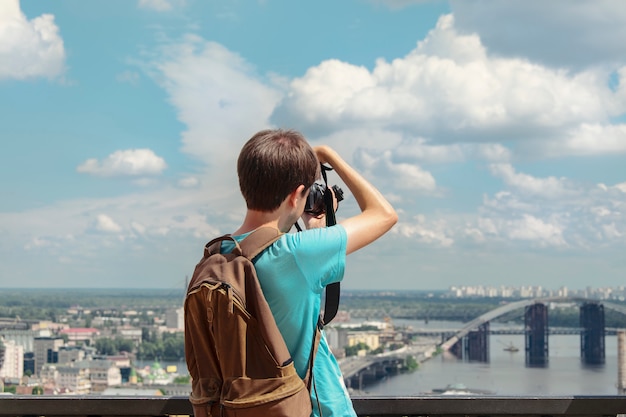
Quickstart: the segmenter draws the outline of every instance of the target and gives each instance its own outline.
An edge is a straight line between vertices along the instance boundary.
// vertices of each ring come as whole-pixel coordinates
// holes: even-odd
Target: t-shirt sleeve
[[[330,227],[313,229],[297,233],[297,239],[298,241],[296,258],[300,268],[304,273],[312,289],[317,292],[321,292],[328,284],[341,281],[344,275],[346,254],[347,236],[345,229],[340,225],[335,225]]]

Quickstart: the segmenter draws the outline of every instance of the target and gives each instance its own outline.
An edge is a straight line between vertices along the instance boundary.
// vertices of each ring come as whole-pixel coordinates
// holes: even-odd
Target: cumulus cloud
[[[389,179],[396,189],[424,191],[434,191],[436,188],[436,182],[433,175],[416,164],[412,164],[394,161],[390,151],[386,151],[381,154],[370,152],[364,149],[359,149],[355,155],[355,164],[362,169],[365,174],[372,178],[382,179]]]
[[[542,154],[548,156],[559,156],[566,154],[580,156],[597,155],[617,153],[622,153],[626,152],[626,124],[615,124],[617,125],[603,124],[585,123],[564,133],[562,140],[545,142],[538,144],[531,144]]]
[[[87,160],[77,167],[77,172],[105,177],[126,176],[151,176],[160,174],[167,166],[163,158],[159,157],[151,149],[132,149],[128,150],[120,150],[116,151],[101,161],[92,158]]]
[[[568,179],[538,178],[516,172],[508,166],[497,167],[503,172],[497,174],[505,177],[505,183],[511,187],[511,191],[499,191],[492,197],[486,197],[480,211],[481,221],[472,222],[471,227],[486,233],[491,233],[495,241],[506,242],[503,238],[519,241],[533,242],[542,248],[547,246],[592,251],[602,248],[625,245],[622,237],[626,232],[626,194],[620,190],[620,184],[609,186],[604,184],[592,185],[574,182]],[[484,219],[490,220],[485,224]]]
[[[513,220],[507,221],[507,234],[512,239],[527,240],[536,242],[541,246],[562,246],[566,245],[563,235],[563,231],[562,227],[555,223],[551,222],[547,222],[528,214],[524,214],[521,218]]]
[[[112,218],[105,214],[99,214],[96,218],[94,227],[98,231],[109,233],[117,233],[122,231],[122,229]]]
[[[189,35],[184,40],[164,47],[161,55],[151,64],[156,71],[155,77],[168,93],[171,102],[176,108],[179,120],[185,124],[186,129],[182,134],[183,151],[218,170],[225,162],[234,160],[238,151],[245,141],[260,129],[269,127],[268,118],[281,97],[282,93],[256,72],[254,68],[239,55],[214,42],[208,42],[196,36]]]
[[[442,247],[451,247],[454,243],[454,239],[449,234],[448,226],[444,220],[427,220],[424,215],[417,215],[409,222],[401,222],[393,229],[393,233],[405,237],[414,239],[421,243],[429,246]]]
[[[611,118],[622,114],[626,109],[626,95],[608,85],[608,72],[594,69],[575,73],[562,69],[553,69],[519,58],[503,58],[491,55],[476,33],[461,34],[456,30],[453,15],[441,16],[435,29],[407,55],[389,62],[379,58],[372,70],[336,60],[324,61],[291,82],[288,94],[272,117],[280,124],[302,126],[313,132],[353,129],[363,125],[378,129],[402,131],[413,137],[428,138],[433,144],[452,143],[494,143],[512,141],[531,141],[533,149],[542,147],[536,143],[557,143],[562,152],[574,152],[583,145],[562,146],[563,132],[578,130],[584,132],[584,125],[610,125]],[[604,140],[590,145],[598,154],[616,148],[614,141]],[[624,75],[622,70],[617,77],[621,86]],[[620,128],[613,128],[613,135],[620,135]]]
[[[61,75],[65,69],[65,53],[64,44],[54,20],[54,16],[50,14],[44,14],[29,21],[20,8],[19,0],[2,0],[0,4],[0,79],[25,79],[37,77],[55,78]]]
[[[490,169],[493,175],[500,177],[508,185],[523,193],[555,199],[562,198],[564,194],[574,192],[568,188],[567,179],[554,177],[540,178],[523,173],[517,172],[511,164],[506,163],[490,164]]]
[[[185,4],[187,2],[184,0],[139,0],[138,5],[139,8],[152,10],[160,12],[165,12],[170,11],[176,6],[180,6]]]
[[[200,180],[196,177],[192,176],[188,176],[188,177],[183,178],[178,181],[178,185],[183,188],[192,188],[196,187],[200,184]]]

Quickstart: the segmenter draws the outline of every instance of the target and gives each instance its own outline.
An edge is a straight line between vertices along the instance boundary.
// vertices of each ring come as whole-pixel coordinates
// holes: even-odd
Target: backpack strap
[[[269,227],[262,227],[252,232],[237,245],[240,249],[242,255],[251,260],[252,260],[264,250],[271,245],[282,236],[282,232],[275,228]]]
[[[239,242],[230,234],[223,235],[210,241],[205,245],[204,256],[207,257],[221,252],[221,243],[226,240],[231,241],[234,245],[232,252],[238,255],[242,255],[251,260],[253,259],[282,236],[282,232],[277,229],[269,227],[263,227],[253,231],[240,242]]]
[[[310,353],[309,362],[306,373],[304,379],[303,379],[310,392],[312,383],[314,383],[313,378],[313,373],[314,359],[316,355],[319,345],[321,338],[321,331],[323,328],[323,324],[320,317],[316,326],[315,327],[315,331]]]

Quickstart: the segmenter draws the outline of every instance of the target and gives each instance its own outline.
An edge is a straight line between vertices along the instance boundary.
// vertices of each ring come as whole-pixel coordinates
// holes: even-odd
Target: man
[[[290,130],[279,130],[258,131],[242,148],[237,163],[240,188],[247,205],[247,211],[242,224],[232,235],[239,241],[259,227],[275,227],[285,234],[255,259],[255,267],[263,292],[294,361],[297,372],[302,378],[306,374],[313,339],[321,307],[321,299],[326,285],[343,280],[345,256],[369,244],[387,232],[397,222],[397,215],[387,200],[369,183],[328,146],[311,147],[300,133]],[[358,203],[362,213],[341,221],[337,226],[313,228],[297,233],[287,233],[303,213],[310,187],[318,177],[320,163],[330,165],[343,181]],[[329,348],[326,338],[322,337],[314,362],[312,398],[313,414],[317,416],[355,416],[339,367]],[[305,215],[304,220],[308,227],[318,222]]]

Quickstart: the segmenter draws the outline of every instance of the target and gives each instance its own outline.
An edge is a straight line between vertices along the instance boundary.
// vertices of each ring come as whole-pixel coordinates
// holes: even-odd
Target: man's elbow
[[[391,229],[398,221],[398,215],[396,211],[392,208],[391,207],[384,212],[382,222],[387,226],[387,230]]]

